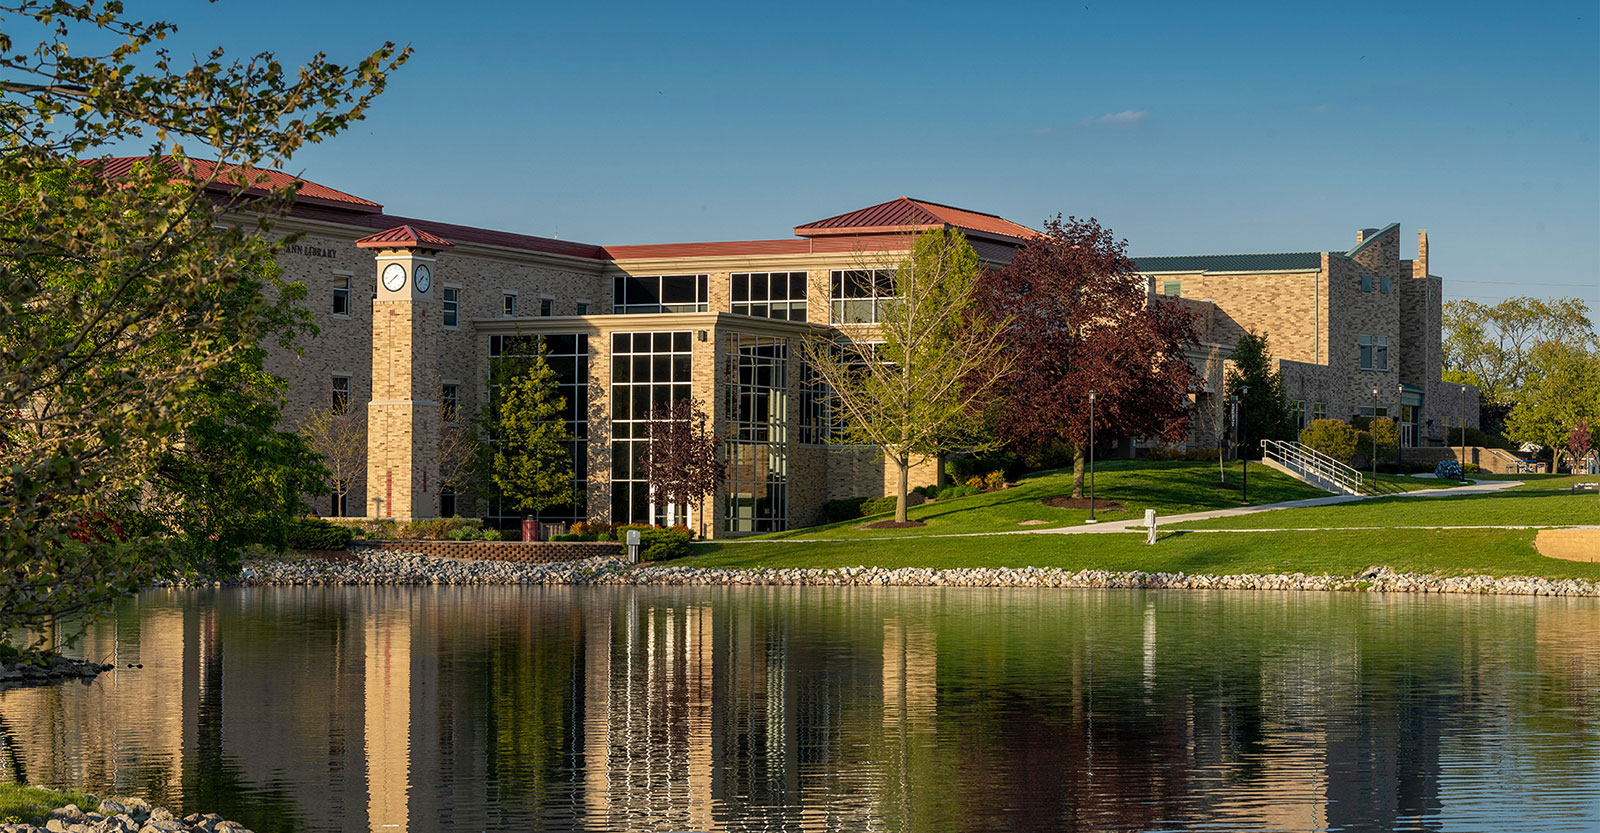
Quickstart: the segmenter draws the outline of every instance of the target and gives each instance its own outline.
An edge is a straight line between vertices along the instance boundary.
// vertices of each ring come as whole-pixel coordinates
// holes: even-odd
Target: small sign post
[[[1147,528],[1147,545],[1155,545],[1157,538],[1156,510],[1152,509],[1146,509],[1144,521]]]
[[[636,529],[631,529],[626,531],[626,542],[629,564],[637,564],[639,559],[639,551],[641,540],[640,531]]]

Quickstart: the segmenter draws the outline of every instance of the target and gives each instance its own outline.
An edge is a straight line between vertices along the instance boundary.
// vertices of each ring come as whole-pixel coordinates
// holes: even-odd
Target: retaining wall
[[[560,563],[602,557],[620,555],[621,545],[615,542],[538,542],[504,541],[382,540],[378,541],[358,541],[354,547],[454,559],[503,561],[534,564]]]

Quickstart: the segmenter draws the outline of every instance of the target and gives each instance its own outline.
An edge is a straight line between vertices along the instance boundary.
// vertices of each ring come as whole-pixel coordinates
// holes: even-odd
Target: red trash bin
[[[522,541],[538,541],[539,523],[536,519],[524,519],[522,522]]]

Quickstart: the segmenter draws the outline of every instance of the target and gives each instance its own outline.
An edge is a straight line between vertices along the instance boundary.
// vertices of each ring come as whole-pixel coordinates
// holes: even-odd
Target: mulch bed
[[[885,520],[860,526],[859,528],[865,530],[901,529],[922,527],[927,525],[921,521],[910,520],[903,522],[897,522],[893,520]]]
[[[1066,496],[1059,496],[1044,499],[1040,502],[1045,505],[1056,508],[1090,510],[1090,503],[1087,498],[1077,499]],[[1118,502],[1097,498],[1094,502],[1094,510],[1099,511],[1126,511],[1125,506]]]

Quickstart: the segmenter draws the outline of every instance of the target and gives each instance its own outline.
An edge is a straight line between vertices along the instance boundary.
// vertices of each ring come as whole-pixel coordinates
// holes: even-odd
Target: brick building
[[[443,423],[473,414],[487,399],[489,359],[530,349],[541,339],[569,407],[577,501],[539,514],[541,520],[688,521],[682,508],[654,506],[637,467],[651,407],[691,394],[707,409],[724,440],[730,475],[706,506],[705,528],[720,536],[816,524],[827,499],[884,494],[893,476],[874,449],[827,444],[832,419],[798,361],[799,340],[816,332],[870,342],[886,291],[886,272],[906,253],[913,232],[931,228],[960,228],[987,265],[1002,266],[1034,231],[996,216],[905,198],[794,227],[789,238],[724,242],[601,246],[391,215],[375,202],[304,181],[296,204],[278,228],[302,236],[279,257],[285,280],[303,282],[321,334],[298,351],[270,348],[267,370],[288,379],[287,421],[327,404],[366,411],[369,423],[367,469],[340,507],[326,496],[312,503],[322,514],[426,518],[462,509],[440,475],[438,438]],[[1383,298],[1396,302],[1384,320],[1397,372],[1430,398],[1438,377],[1438,280],[1406,277],[1423,295],[1389,286],[1411,267],[1396,264],[1391,227],[1348,255],[1322,255],[1317,278],[1299,268],[1217,270],[1195,258],[1140,260],[1152,298],[1163,289],[1196,312],[1204,335],[1189,357],[1207,381],[1196,402],[1212,424],[1220,414],[1222,367],[1242,327],[1267,328],[1298,389],[1336,409],[1349,408],[1368,376],[1352,376],[1338,341],[1359,324],[1342,318],[1359,290],[1336,284],[1369,273],[1383,276]],[[1260,287],[1292,294],[1303,284],[1314,294],[1293,308],[1312,317],[1338,309],[1338,322],[1280,327]],[[1431,328],[1430,352],[1412,360],[1399,350],[1405,314]],[[913,468],[912,485],[936,482],[937,460]],[[512,528],[522,516],[490,504],[490,521]],[[1345,307],[1325,302],[1331,285]]]
[[[1477,389],[1442,383],[1442,280],[1428,271],[1428,232],[1418,232],[1418,256],[1412,260],[1401,259],[1399,223],[1382,228],[1359,230],[1354,247],[1346,251],[1135,258],[1138,271],[1148,277],[1161,294],[1182,298],[1199,317],[1208,339],[1232,345],[1246,331],[1266,334],[1300,427],[1314,419],[1385,415],[1398,420],[1404,446],[1443,446],[1445,425],[1477,425]]]

